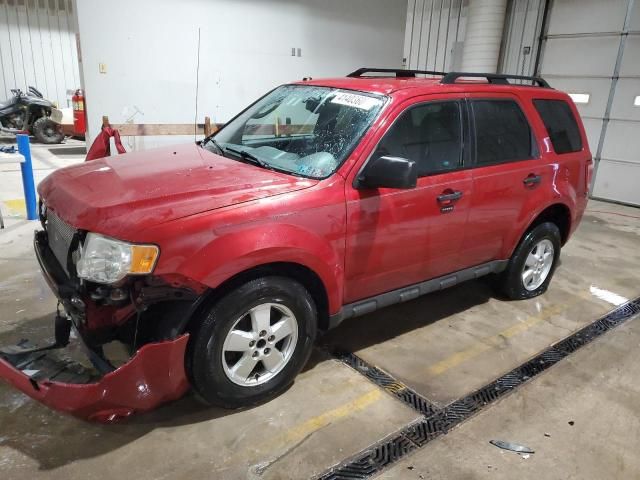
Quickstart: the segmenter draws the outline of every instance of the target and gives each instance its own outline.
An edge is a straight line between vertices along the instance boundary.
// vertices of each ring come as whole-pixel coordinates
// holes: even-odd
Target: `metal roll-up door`
[[[634,105],[635,98],[640,95],[640,12],[633,0],[553,0],[550,5],[547,21],[548,29],[544,40],[539,71],[554,87],[572,94],[584,123],[592,153],[596,161],[596,167],[592,195],[597,198],[632,204],[640,206],[640,105]]]

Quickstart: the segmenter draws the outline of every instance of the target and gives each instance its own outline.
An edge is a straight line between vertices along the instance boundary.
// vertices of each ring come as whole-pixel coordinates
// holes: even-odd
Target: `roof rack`
[[[547,81],[540,77],[534,76],[529,76],[502,74],[467,72],[445,72],[425,70],[417,70],[399,69],[363,67],[347,75],[347,77],[358,78],[364,78],[366,73],[394,73],[396,78],[410,78],[414,77],[418,74],[430,75],[443,77],[441,81],[442,84],[455,84],[457,80],[462,77],[485,78],[489,84],[506,85],[510,84],[509,80],[524,80],[531,81],[533,86],[538,86],[544,88],[551,88]]]
[[[532,76],[513,75],[503,74],[477,73],[464,72],[450,72],[445,74],[441,82],[443,84],[454,84],[458,78],[464,77],[485,78],[491,84],[510,85],[509,79],[518,80],[527,80],[533,82],[533,86],[538,86],[544,88],[551,88],[547,81],[540,77]]]
[[[364,77],[364,73],[394,73],[396,78],[409,78],[414,77],[418,74],[432,75],[439,76],[444,76],[447,74],[445,72],[422,70],[392,69],[388,68],[375,68],[365,67],[357,70],[347,75],[347,77],[357,78],[360,77]]]

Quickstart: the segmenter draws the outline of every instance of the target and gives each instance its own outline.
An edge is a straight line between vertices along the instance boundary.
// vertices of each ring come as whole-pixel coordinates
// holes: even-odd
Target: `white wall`
[[[199,76],[198,123],[208,114],[215,122],[224,122],[251,102],[277,85],[305,77],[342,76],[361,66],[401,67],[406,13],[406,0],[186,0],[179,2],[171,0],[113,0],[109,2],[98,0],[76,1],[82,53],[81,68],[86,94],[90,134],[95,134],[100,125],[102,115],[108,115],[112,123],[186,123],[194,121],[199,29],[201,46]],[[138,149],[171,142],[193,140],[185,137],[145,137],[136,139]],[[291,55],[292,48],[301,48],[301,57]],[[106,64],[106,73],[99,73],[99,63]]]
[[[18,88],[25,92],[30,84],[40,90],[46,98],[57,103],[61,108],[70,106],[67,90],[72,90],[80,87],[75,36],[73,25],[72,0],[0,0],[0,102],[11,96],[10,89]]]

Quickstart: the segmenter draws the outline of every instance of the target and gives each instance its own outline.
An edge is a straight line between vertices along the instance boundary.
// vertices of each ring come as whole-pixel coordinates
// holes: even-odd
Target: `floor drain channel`
[[[640,297],[621,306],[561,341],[545,350],[532,359],[471,394],[455,401],[439,410],[414,392],[416,396],[424,400],[429,407],[423,418],[409,425],[389,438],[376,443],[347,460],[331,468],[319,476],[318,480],[349,480],[370,478],[416,449],[421,448],[434,439],[447,433],[452,428],[473,415],[505,394],[513,390],[603,334],[640,313]],[[371,366],[351,353],[337,352],[336,357],[348,364],[377,384],[388,390],[385,386],[398,382],[389,375],[375,367]]]
[[[331,353],[335,358],[343,362],[357,371],[366,377],[371,381],[393,395],[406,404],[423,415],[427,416],[436,412],[438,408],[426,399],[390,375],[376,367],[369,364],[365,361],[352,353],[339,350],[335,350]]]

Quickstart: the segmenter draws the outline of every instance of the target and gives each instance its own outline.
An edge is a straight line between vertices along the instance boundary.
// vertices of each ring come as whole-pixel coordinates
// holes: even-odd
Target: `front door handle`
[[[448,189],[437,197],[437,201],[442,204],[452,203],[460,199],[463,195],[461,191],[453,191]]]
[[[523,182],[525,186],[534,186],[541,183],[541,181],[542,177],[540,175],[536,175],[532,173],[527,176],[523,181]]]

